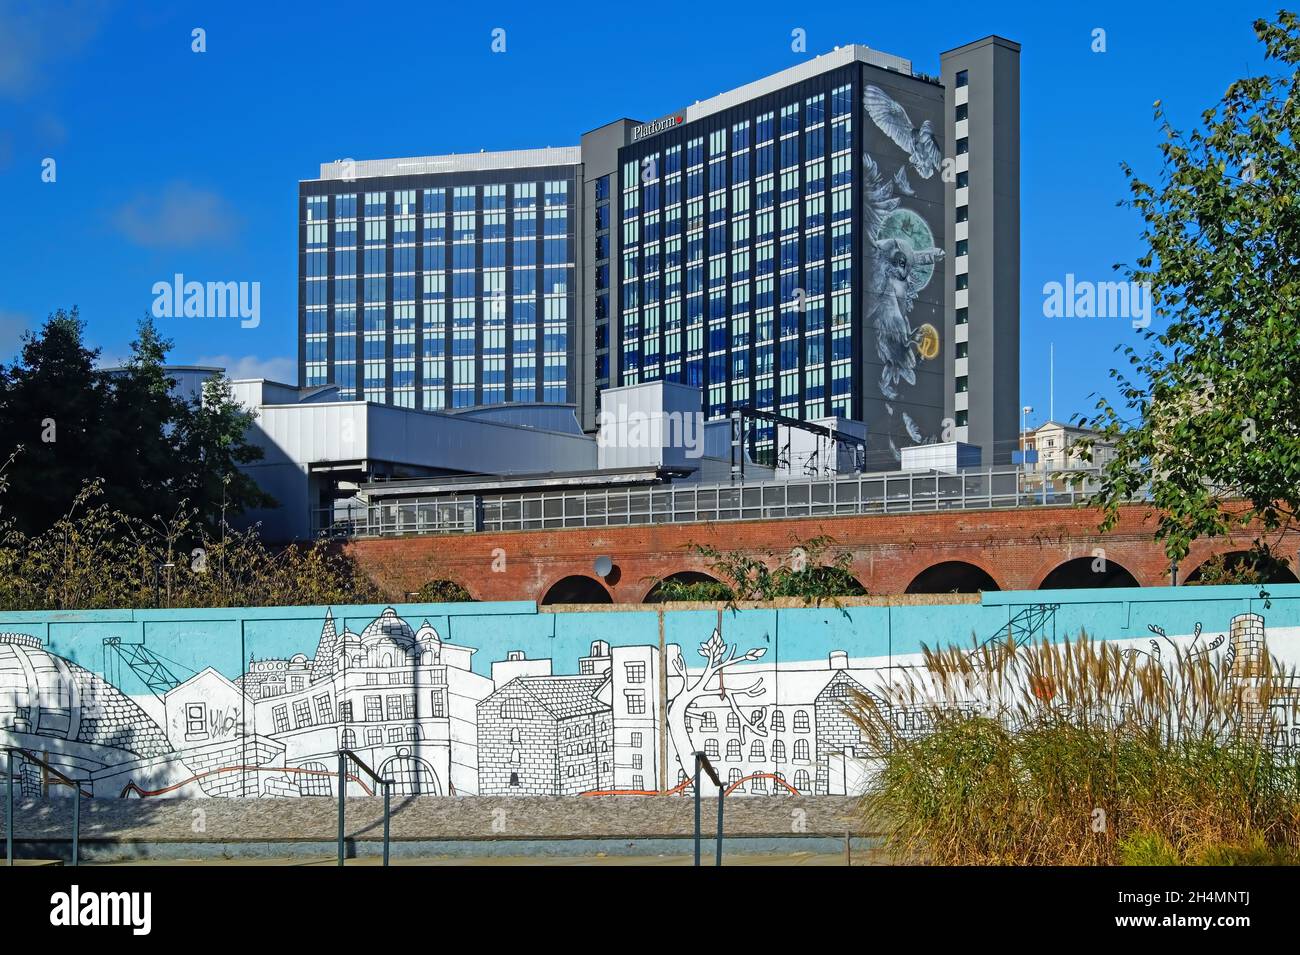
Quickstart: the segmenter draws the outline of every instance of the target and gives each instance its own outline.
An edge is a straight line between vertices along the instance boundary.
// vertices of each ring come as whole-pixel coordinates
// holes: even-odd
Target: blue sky
[[[1256,3],[1052,3],[802,4],[753,2],[682,8],[619,4],[256,3],[0,2],[0,361],[13,356],[20,333],[60,306],[79,305],[91,339],[110,361],[124,355],[136,322],[152,304],[152,285],[179,272],[197,280],[261,282],[261,323],[245,329],[234,319],[166,319],[160,323],[176,344],[173,361],[226,364],[235,373],[296,379],[296,183],[316,176],[321,161],[575,144],[580,133],[622,115],[649,120],[846,43],[860,43],[909,58],[920,72],[937,73],[939,52],[994,32],[1022,43],[1022,400],[1036,409],[1030,423],[1048,417],[1048,345],[1056,344],[1055,417],[1090,409],[1107,385],[1116,345],[1135,341],[1137,334],[1124,319],[1043,318],[1043,285],[1068,274],[1101,282],[1138,254],[1136,217],[1115,205],[1127,192],[1119,161],[1152,172],[1157,158],[1152,102],[1161,98],[1180,125],[1192,125],[1234,79],[1264,66],[1250,23],[1276,8]],[[791,52],[791,31],[806,30],[808,53]],[[191,52],[191,30],[205,29],[207,52]],[[493,29],[506,30],[506,53],[491,52]],[[56,160],[56,182],[41,182],[42,160]],[[1096,28],[1106,30],[1106,52],[1090,50]]]

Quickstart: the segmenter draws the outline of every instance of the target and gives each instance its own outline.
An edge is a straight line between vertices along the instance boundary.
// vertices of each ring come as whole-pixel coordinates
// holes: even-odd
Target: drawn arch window
[[[501,705],[500,716],[504,719],[530,719],[532,715],[531,709],[525,700],[515,698],[504,700]]]
[[[795,760],[809,760],[809,754],[810,750],[808,740],[800,738],[796,740],[794,746],[794,756]]]
[[[762,740],[755,738],[751,746],[750,757],[751,761],[760,761],[765,759],[765,749]]]
[[[433,664],[433,656],[432,651],[426,650],[421,654],[420,661],[421,665],[428,666]]]
[[[509,785],[512,787],[517,787],[520,785],[519,778],[519,774],[516,772],[511,772],[510,777],[510,781]]]
[[[513,749],[511,753],[510,761],[512,765],[518,765],[520,762],[520,751],[517,749]]]
[[[774,762],[785,762],[787,757],[785,741],[778,739],[773,741],[772,748],[772,758]]]
[[[726,758],[730,761],[738,761],[742,758],[741,749],[741,745],[738,739],[732,739],[727,741]]]
[[[729,771],[728,778],[728,786],[734,785],[740,781],[742,777],[741,769],[737,768],[733,768]]]
[[[705,740],[704,751],[707,757],[715,760],[719,758],[719,748],[717,738],[710,738]]]
[[[518,727],[512,727],[511,729],[510,740],[512,743],[516,743],[520,742],[520,732]]]
[[[728,714],[726,726],[728,732],[737,732],[739,729],[739,719],[734,711]]]
[[[332,795],[329,772],[327,768],[322,762],[310,761],[301,765],[299,769],[304,771],[296,774],[300,794],[305,797],[312,796],[321,796],[328,797]]]
[[[801,792],[808,792],[810,788],[810,778],[807,770],[800,770],[795,773],[794,780],[794,787]]]
[[[355,732],[349,728],[342,731],[342,748],[349,749],[356,747],[356,739]]]
[[[797,732],[808,732],[810,729],[810,723],[808,711],[801,709],[795,711],[794,718],[794,730]]]
[[[393,780],[393,792],[404,795],[441,795],[436,777],[430,765],[422,759],[407,755],[397,755],[384,762],[379,769],[379,776]]]
[[[786,727],[784,711],[779,709],[775,709],[772,715],[772,730],[776,732],[781,732],[785,731]]]
[[[381,658],[381,666],[386,668],[392,666],[392,655],[389,653],[384,653]]]

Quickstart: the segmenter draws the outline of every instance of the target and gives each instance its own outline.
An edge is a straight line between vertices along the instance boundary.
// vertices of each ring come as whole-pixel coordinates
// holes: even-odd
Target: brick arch
[[[689,567],[658,576],[651,581],[639,600],[640,603],[651,603],[650,596],[662,582],[674,578],[696,578],[701,582],[706,580],[720,584],[724,583],[715,574],[695,568]]]
[[[1132,578],[1133,586],[1142,587],[1142,575],[1139,570],[1108,551],[1105,556],[1107,571],[1105,575],[1099,575],[1095,586],[1103,588],[1128,585],[1116,583],[1107,584],[1103,581],[1107,578],[1115,578],[1122,574]],[[1031,589],[1045,589],[1049,577],[1057,571],[1076,562],[1086,562],[1090,564],[1096,559],[1090,550],[1086,553],[1077,556],[1061,555],[1050,560],[1035,572]]]
[[[604,599],[588,600],[554,600],[553,603],[611,603],[615,602],[613,593],[607,585],[591,574],[581,573],[560,573],[540,590],[536,601],[539,605],[546,604],[553,590],[559,585],[567,581],[575,581],[575,586],[583,586],[576,582],[587,581],[594,596],[594,589],[599,589],[604,595]]]
[[[984,561],[977,559],[973,559],[969,556],[953,557],[946,555],[942,555],[943,559],[930,561],[920,570],[910,578],[904,586],[903,592],[908,592],[913,584],[925,573],[935,568],[950,564],[963,564],[978,569],[988,576],[1000,590],[1006,589],[1005,585]]]

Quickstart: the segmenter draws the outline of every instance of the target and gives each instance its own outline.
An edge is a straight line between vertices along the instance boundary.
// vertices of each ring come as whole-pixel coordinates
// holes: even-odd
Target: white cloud
[[[196,359],[193,365],[222,367],[226,369],[226,376],[231,379],[264,378],[288,384],[297,384],[297,363],[295,359],[284,357],[273,357],[264,359],[257,356],[234,356],[226,354],[202,356]]]
[[[0,0],[0,97],[21,100],[44,91],[55,80],[57,63],[76,54],[94,38],[103,22],[107,6],[102,0],[43,0],[39,4],[17,0]]]
[[[18,356],[21,346],[21,338],[23,333],[32,328],[33,324],[29,317],[21,313],[0,309],[0,363],[9,363]]]
[[[155,193],[139,195],[113,211],[112,218],[114,226],[129,239],[139,245],[154,248],[181,248],[228,240],[237,231],[238,217],[225,198],[214,192],[198,188],[186,182],[175,181],[167,184]]]

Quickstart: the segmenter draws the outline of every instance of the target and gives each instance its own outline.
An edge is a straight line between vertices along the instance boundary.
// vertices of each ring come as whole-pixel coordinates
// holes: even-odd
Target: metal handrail
[[[718,811],[715,866],[721,867],[722,860],[723,818],[724,814],[725,792],[721,778],[704,752],[698,751],[695,754],[695,777],[694,781],[695,797],[694,865],[699,868],[701,856],[701,770],[708,773],[718,790]]]
[[[339,780],[338,809],[338,866],[344,866],[345,850],[345,805],[347,778],[347,763],[349,759],[368,775],[374,783],[383,789],[384,807],[383,866],[388,867],[390,858],[390,816],[392,780],[381,776],[352,751],[347,749],[340,749],[338,753],[339,765],[338,776]]]
[[[82,780],[74,780],[29,750],[19,747],[6,747],[6,866],[14,866],[14,805],[13,784],[14,780],[13,767],[15,754],[19,754],[25,759],[43,767],[47,772],[55,776],[59,784],[72,787],[74,794],[74,810],[72,824],[72,866],[79,866],[79,823],[82,792],[81,786]],[[84,793],[90,799],[91,793]]]

